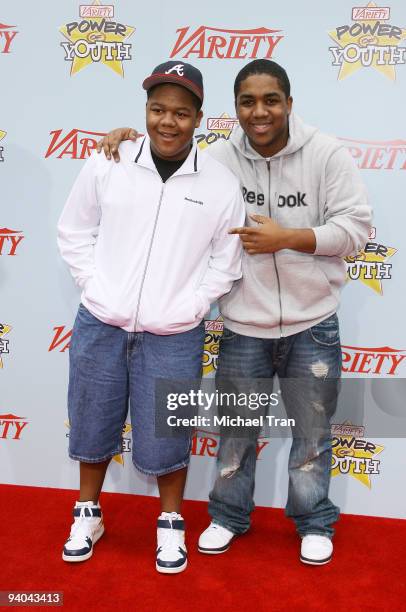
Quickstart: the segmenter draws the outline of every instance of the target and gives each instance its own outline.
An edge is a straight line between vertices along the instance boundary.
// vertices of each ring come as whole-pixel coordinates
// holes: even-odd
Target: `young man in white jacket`
[[[229,140],[219,140],[208,148],[210,155],[225,164],[241,181],[249,224],[233,230],[241,239],[244,248],[243,277],[219,303],[224,320],[224,331],[220,346],[217,378],[219,382],[231,380],[234,386],[243,378],[271,378],[278,374],[288,416],[298,421],[299,433],[294,432],[289,460],[289,487],[286,514],[294,519],[301,542],[301,562],[318,565],[329,562],[332,556],[333,525],[340,511],[328,498],[331,464],[330,420],[335,411],[341,366],[341,352],[337,312],[340,291],[346,280],[344,257],[357,254],[368,238],[371,216],[364,187],[351,157],[338,141],[305,124],[293,113],[289,79],[284,69],[273,61],[256,60],[246,65],[236,77],[234,90],[236,111],[240,126],[234,130]],[[218,462],[218,476],[210,495],[209,512],[213,521],[198,540],[201,553],[215,554],[225,552],[235,536],[249,530],[252,509],[256,460],[256,439],[250,436],[237,440],[227,437],[221,438]],[[98,147],[104,146],[107,155],[117,157],[117,143],[122,139],[135,137],[135,132],[128,127],[112,132]]]
[[[172,61],[157,66],[142,86],[147,90],[146,123],[148,135],[136,142],[124,143],[120,148],[121,162],[115,165],[96,153],[86,162],[74,185],[58,223],[58,242],[61,253],[82,293],[71,341],[68,404],[70,424],[69,455],[80,462],[80,497],[74,508],[74,522],[63,552],[63,560],[70,562],[84,561],[92,555],[94,545],[104,532],[102,513],[98,502],[107,467],[112,457],[122,451],[122,434],[129,402],[133,432],[133,462],[138,471],[157,476],[162,512],[158,519],[156,569],[164,573],[175,573],[185,570],[187,563],[184,523],[180,510],[191,446],[190,435],[158,437],[155,422],[166,411],[155,389],[158,379],[191,380],[200,378],[204,335],[203,318],[211,303],[230,290],[233,282],[241,276],[241,246],[238,237],[229,234],[229,228],[245,221],[244,205],[237,179],[217,161],[198,150],[193,134],[202,117],[203,85],[201,73],[191,65]]]

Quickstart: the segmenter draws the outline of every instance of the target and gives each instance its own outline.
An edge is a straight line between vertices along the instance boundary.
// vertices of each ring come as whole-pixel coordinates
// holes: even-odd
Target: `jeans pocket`
[[[221,342],[226,341],[232,340],[237,337],[238,334],[225,327],[223,329],[223,333],[221,337]]]
[[[323,346],[329,346],[327,347],[335,346],[340,344],[339,325],[337,314],[334,314],[309,329],[311,337],[316,344]]]
[[[81,326],[86,325],[90,326],[92,325],[101,326],[101,321],[94,316],[81,302],[78,309],[77,316],[75,322],[75,327],[77,326],[76,323]]]

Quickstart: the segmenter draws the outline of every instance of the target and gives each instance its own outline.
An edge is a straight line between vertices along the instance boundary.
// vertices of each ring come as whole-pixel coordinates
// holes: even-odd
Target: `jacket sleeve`
[[[321,217],[325,224],[312,228],[316,238],[315,255],[346,257],[357,254],[364,247],[369,235],[372,219],[372,213],[368,202],[366,190],[353,160],[347,150],[340,148],[331,155],[326,165],[325,178],[325,202]]]
[[[101,214],[97,196],[97,162],[94,152],[84,165],[71,190],[58,223],[58,246],[62,257],[68,265],[71,273],[77,285],[83,289],[88,281],[92,277],[94,270],[94,246],[97,239]]]
[[[204,305],[204,314],[209,308],[211,303],[230,291],[234,281],[241,278],[242,245],[238,235],[232,235],[228,233],[231,228],[243,226],[245,221],[245,206],[240,186],[237,182],[236,186],[222,217],[212,241],[212,250],[207,269],[197,292]]]

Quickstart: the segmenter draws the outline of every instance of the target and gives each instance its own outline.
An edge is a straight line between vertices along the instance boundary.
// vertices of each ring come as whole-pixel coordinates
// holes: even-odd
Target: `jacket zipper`
[[[150,258],[158,220],[162,202],[164,190],[164,184],[162,184],[158,207],[154,223],[153,230],[150,242],[147,256],[143,274],[141,281],[138,300],[136,310],[135,320],[134,327],[134,332],[136,332],[138,323],[139,314],[141,298],[146,276]]]
[[[279,323],[280,335],[281,339],[283,337],[282,328],[282,307],[281,294],[280,279],[276,259],[275,253],[272,253],[277,282],[279,303],[280,311]],[[269,197],[269,215],[272,219],[271,206],[271,192],[270,175],[271,177],[270,168],[270,161],[267,161],[268,173],[269,181],[268,179]]]

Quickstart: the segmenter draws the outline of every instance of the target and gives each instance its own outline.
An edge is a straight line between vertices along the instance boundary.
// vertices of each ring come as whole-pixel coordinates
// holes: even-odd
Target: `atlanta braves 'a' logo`
[[[183,76],[184,74],[184,65],[182,64],[176,64],[176,65],[166,71],[165,70],[165,74],[169,74],[175,71],[176,71],[179,76]]]

